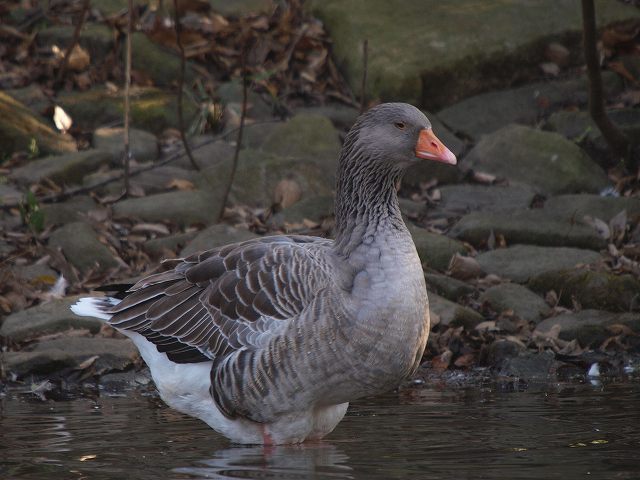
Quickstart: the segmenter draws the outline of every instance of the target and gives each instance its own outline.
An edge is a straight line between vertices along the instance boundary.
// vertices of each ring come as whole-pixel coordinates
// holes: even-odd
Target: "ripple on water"
[[[175,478],[180,479],[211,478],[335,479],[358,478],[381,479],[401,478],[568,479],[589,476],[593,478],[638,478],[637,454],[640,437],[640,383],[612,383],[596,386],[581,384],[555,384],[520,392],[506,392],[492,386],[461,388],[417,388],[357,402],[334,433],[322,444],[270,448],[234,446],[199,422],[161,406],[153,399],[137,396],[50,403],[10,397],[0,400],[0,478],[40,479],[44,478],[139,479]]]

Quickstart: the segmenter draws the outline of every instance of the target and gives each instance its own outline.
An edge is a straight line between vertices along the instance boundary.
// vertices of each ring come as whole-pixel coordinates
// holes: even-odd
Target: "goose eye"
[[[405,123],[401,122],[397,122],[393,125],[399,129],[405,129]]]

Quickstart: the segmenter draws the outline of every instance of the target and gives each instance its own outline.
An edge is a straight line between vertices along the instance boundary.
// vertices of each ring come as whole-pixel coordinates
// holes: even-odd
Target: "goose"
[[[170,407],[201,420],[233,442],[244,444],[293,444],[321,439],[334,430],[345,414],[350,401],[391,390],[418,368],[427,341],[430,325],[427,294],[421,263],[398,206],[397,185],[405,170],[422,159],[456,165],[456,156],[434,135],[429,120],[419,109],[404,103],[383,103],[362,114],[347,134],[339,158],[336,187],[334,240],[303,235],[276,235],[230,244],[164,263],[165,270],[142,279],[126,291],[122,299],[105,296],[82,298],[71,308],[76,315],[100,318],[133,341],[150,370],[161,399]]]

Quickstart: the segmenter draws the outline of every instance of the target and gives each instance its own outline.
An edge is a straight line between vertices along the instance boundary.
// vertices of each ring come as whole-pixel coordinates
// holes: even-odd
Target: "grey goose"
[[[200,419],[234,442],[246,444],[287,444],[319,439],[331,432],[344,416],[350,401],[390,390],[417,369],[426,344],[430,326],[427,293],[421,263],[398,206],[397,185],[406,168],[422,159],[455,165],[457,159],[435,136],[423,112],[406,103],[385,103],[362,114],[347,135],[338,162],[335,211],[335,240],[299,235],[269,236],[231,244],[172,261],[168,270],[145,277],[128,290],[123,300],[107,297],[82,298],[71,308],[77,315],[98,317],[133,340],[149,368],[162,399],[172,408]]]

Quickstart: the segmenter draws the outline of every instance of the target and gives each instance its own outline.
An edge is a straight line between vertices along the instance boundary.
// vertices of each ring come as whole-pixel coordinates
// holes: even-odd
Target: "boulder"
[[[549,212],[557,217],[580,223],[583,221],[584,216],[588,216],[608,222],[616,215],[626,209],[628,218],[632,218],[640,216],[640,198],[636,197],[605,197],[597,195],[582,194],[580,195],[562,195],[551,197],[544,203],[544,210]]]
[[[79,195],[58,203],[43,204],[41,207],[44,217],[45,226],[60,225],[77,221],[86,221],[88,212],[99,207],[89,195]]]
[[[124,151],[124,129],[117,127],[104,127],[94,130],[92,144],[94,148],[110,153],[112,157],[112,163],[115,165],[121,165]],[[148,132],[132,128],[129,132],[130,151],[132,156],[137,162],[152,161],[158,157],[158,146],[156,136]]]
[[[107,152],[96,150],[87,150],[83,151],[49,156],[37,160],[33,160],[22,166],[13,170],[10,176],[14,181],[26,185],[37,183],[47,178],[61,185],[78,184],[82,183],[84,176],[92,172],[101,166],[109,163],[111,159],[111,155]]]
[[[265,140],[262,146],[262,150],[276,156],[294,158],[304,162],[312,161],[319,164],[334,173],[338,163],[338,157],[341,146],[340,138],[337,131],[328,119],[320,115],[300,114],[287,121],[279,124]]]
[[[190,241],[194,239],[198,232],[183,232],[175,234],[148,240],[142,244],[143,251],[156,258],[163,257],[167,254],[164,252],[177,252],[187,245]]]
[[[0,91],[0,158],[5,158],[17,151],[23,151],[30,152],[35,155],[39,153],[46,154],[58,154],[77,151],[76,144],[71,136],[62,134],[56,131],[45,121],[24,105],[5,93]]]
[[[257,238],[259,236],[252,232],[240,229],[224,224],[217,224],[209,227],[200,232],[195,238],[186,245],[179,254],[183,257],[185,257],[201,251],[208,250],[229,244]]]
[[[550,290],[554,290],[558,294],[560,303],[571,308],[575,300],[584,308],[622,312],[640,309],[640,300],[637,295],[640,290],[640,281],[630,274],[618,275],[602,271],[594,271],[583,268],[564,268],[558,266],[555,271],[544,272],[530,278],[528,285],[532,289],[543,294]]]
[[[52,248],[60,248],[69,262],[81,272],[85,273],[92,269],[104,270],[116,267],[120,265],[107,246],[100,242],[96,233],[90,225],[84,222],[73,222],[67,224],[53,232],[49,238],[49,246]]]
[[[539,353],[535,353],[524,350],[516,356],[506,358],[498,370],[500,375],[519,378],[526,381],[548,379],[552,373],[555,362],[555,356],[553,352],[548,350]]]
[[[485,272],[494,274],[506,279],[510,279],[518,283],[526,283],[529,279],[545,273],[582,264],[589,264],[599,261],[602,257],[595,251],[564,247],[544,247],[529,245],[516,245],[511,247],[483,252],[476,257],[477,261]]]
[[[15,204],[20,202],[24,198],[24,193],[12,185],[5,183],[0,183],[0,204],[4,205],[7,204]]]
[[[332,38],[333,53],[353,90],[358,91],[362,76],[362,46],[364,38],[369,42],[368,83],[369,95],[373,98],[422,104],[429,109],[438,109],[461,98],[494,88],[504,87],[539,75],[539,63],[545,61],[545,45],[559,37],[567,47],[579,47],[582,29],[581,11],[573,1],[535,2],[507,1],[478,3],[474,0],[459,0],[455,2],[391,2],[384,0],[314,0],[311,4],[312,12],[323,21]],[[633,6],[606,0],[597,0],[596,5],[598,27],[603,27],[609,22],[626,19],[637,19],[640,14]],[[580,61],[577,55],[571,59],[574,64]]]
[[[484,302],[489,305],[492,309],[498,313],[508,310],[513,311],[516,316],[527,321],[537,323],[550,314],[550,307],[543,299],[524,286],[512,283],[503,283],[492,287],[485,291],[480,297],[480,301]]]
[[[438,116],[449,128],[469,138],[478,140],[484,135],[494,132],[511,123],[534,127],[546,111],[568,105],[586,105],[588,98],[588,80],[585,76],[573,79],[533,83],[522,87],[485,93],[465,99],[438,112]],[[606,92],[610,97],[621,92],[624,86],[622,79],[614,72],[603,72],[603,81]]]
[[[173,191],[136,198],[130,198],[118,202],[113,205],[113,217],[129,217],[151,222],[168,221],[183,226],[188,226],[192,224],[210,224],[216,221],[221,204],[221,198],[217,195],[199,190]]]
[[[573,313],[568,313],[549,318],[539,323],[536,327],[536,332],[545,335],[550,334],[553,329],[557,330],[558,337],[563,340],[570,341],[577,339],[580,345],[585,348],[596,348],[614,333],[608,328],[613,325],[623,325],[630,328],[636,333],[640,333],[640,315],[629,313],[618,314],[599,310],[587,309]]]
[[[334,214],[334,197],[331,195],[326,195],[322,196],[316,196],[305,198],[284,209],[274,217],[274,222],[279,223],[297,224],[302,222],[306,219],[319,223],[324,219],[330,217]]]
[[[469,308],[459,305],[440,296],[432,292],[428,292],[429,304],[429,308],[432,319],[432,324],[437,325],[457,327],[462,326],[467,330],[471,330],[484,319],[480,314]],[[439,322],[434,321],[437,316]]]
[[[296,115],[304,114],[320,116],[327,118],[332,122],[335,128],[342,131],[350,129],[359,115],[359,109],[340,103],[329,103],[321,106],[305,106],[297,107],[294,111]]]
[[[132,69],[136,70],[148,77],[153,81],[154,85],[162,87],[168,87],[176,83],[180,74],[180,58],[178,52],[169,49],[153,42],[145,33],[140,32],[136,32],[131,35],[132,61]],[[185,67],[185,84],[189,83],[195,74],[191,62],[187,61]],[[191,103],[187,97],[184,103]],[[123,48],[123,59],[125,53]]]
[[[92,64],[100,64],[105,58],[114,48],[114,30],[106,25],[88,23],[84,25],[80,33],[78,40],[79,45],[89,53]],[[42,47],[49,47],[55,45],[65,52],[72,41],[75,28],[71,25],[54,25],[38,31],[36,39],[38,45]]]
[[[72,117],[76,126],[86,130],[91,130],[115,122],[121,122],[123,118],[123,92],[119,90],[114,92],[100,86],[83,92],[67,92],[60,95],[55,101]],[[158,134],[167,128],[178,128],[177,102],[175,94],[150,87],[132,87],[130,103],[131,113],[131,126]],[[197,112],[197,107],[190,101],[183,102],[185,124],[189,124]]]
[[[542,194],[585,193],[597,193],[609,185],[606,173],[580,148],[560,135],[518,125],[510,125],[483,137],[465,158],[464,163],[469,168],[503,177],[510,181],[531,185]]]
[[[452,257],[457,253],[465,254],[466,250],[463,244],[446,236],[430,232],[424,229],[410,225],[409,230],[411,234],[421,261],[426,267],[442,271],[446,270]]]
[[[531,244],[545,246],[566,246],[597,250],[605,248],[607,243],[595,229],[580,222],[573,222],[569,219],[558,218],[547,210],[536,209],[532,210],[527,209],[508,212],[474,212],[462,217],[447,234],[453,237],[468,242],[476,246],[485,245],[493,230],[494,235],[502,235],[508,244]]]
[[[97,357],[91,366],[97,374],[115,370],[123,370],[132,366],[138,358],[137,349],[129,339],[121,339],[94,337],[63,337],[60,338],[36,343],[19,352],[5,352],[3,358],[5,370],[14,374],[21,378],[29,374],[49,374],[67,368],[79,368],[81,364],[93,357]]]
[[[471,285],[449,276],[435,273],[428,273],[424,275],[428,289],[449,300],[455,302],[459,300],[460,298],[475,292],[475,288]]]
[[[0,328],[0,336],[4,337],[12,342],[19,343],[40,337],[73,329],[85,329],[97,334],[104,322],[88,317],[79,317],[70,310],[70,306],[78,300],[79,295],[51,301],[11,314],[5,319]]]
[[[437,205],[429,209],[429,217],[444,217],[461,216],[474,211],[502,212],[502,214],[515,209],[525,209],[529,207],[534,199],[535,193],[533,189],[526,185],[496,186],[490,186],[470,184],[463,184],[459,185],[447,185],[440,187],[441,199]]]

